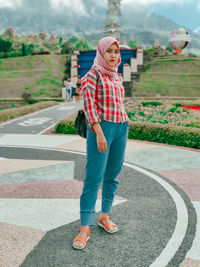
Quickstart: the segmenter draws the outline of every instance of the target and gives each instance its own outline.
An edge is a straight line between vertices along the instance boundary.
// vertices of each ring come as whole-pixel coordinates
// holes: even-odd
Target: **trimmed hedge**
[[[161,102],[155,101],[151,101],[149,102],[141,102],[141,103],[144,107],[153,106],[159,106],[164,104]]]
[[[163,143],[172,145],[188,147],[198,149],[200,149],[200,132],[198,128],[194,128],[177,126],[170,126],[165,124],[151,123],[147,123],[133,122],[135,123],[131,123],[128,137],[131,139],[142,140],[160,143]]]
[[[78,111],[75,112],[71,114],[65,119],[62,120],[55,125],[54,129],[54,133],[65,134],[78,134],[78,132],[75,126],[75,120],[78,114]]]
[[[57,124],[56,125],[54,131],[54,133],[69,134],[78,134],[78,132],[74,124],[74,121],[70,121],[72,120],[68,121],[62,121]]]
[[[200,132],[198,128],[193,128],[177,126],[170,126],[165,124],[151,123],[131,122],[128,137],[129,139],[142,140],[153,142],[162,143],[179,146],[189,147],[191,148],[200,149]],[[77,130],[74,124],[74,120],[71,116],[70,120],[64,120],[58,123],[55,127],[54,133],[71,134],[77,134]]]

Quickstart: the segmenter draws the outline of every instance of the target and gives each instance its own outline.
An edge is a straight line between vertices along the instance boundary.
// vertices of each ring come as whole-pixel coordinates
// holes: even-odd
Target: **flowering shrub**
[[[56,105],[58,104],[57,102],[53,101],[45,101],[34,104],[22,106],[18,108],[12,108],[1,110],[0,111],[0,122],[8,120],[14,118],[30,113],[37,111],[41,109]]]
[[[0,101],[0,111],[5,109],[16,108],[22,106],[22,105],[23,104],[18,101]]]
[[[180,107],[174,107],[168,110],[166,110],[166,108],[159,106],[153,106],[155,107],[150,106],[144,107],[143,105],[139,105],[135,107],[135,108],[132,112],[128,112],[128,115],[130,119],[134,122],[145,122],[154,123],[167,124],[181,126],[191,127],[195,127],[199,128],[198,123],[192,123],[191,120],[192,115],[189,110],[182,106]]]
[[[200,112],[200,106],[198,105],[194,105],[186,106],[182,105],[181,107],[191,110],[199,110]]]

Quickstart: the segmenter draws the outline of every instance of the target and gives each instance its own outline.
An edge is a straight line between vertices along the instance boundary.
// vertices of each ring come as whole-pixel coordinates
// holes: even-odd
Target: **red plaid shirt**
[[[84,102],[84,110],[86,118],[86,122],[92,127],[93,123],[98,123],[102,119],[113,122],[120,123],[128,121],[128,117],[125,111],[123,102],[124,94],[124,89],[121,81],[118,75],[111,77],[102,73],[98,71],[98,74],[92,69],[86,73],[86,74],[82,79],[82,94]]]

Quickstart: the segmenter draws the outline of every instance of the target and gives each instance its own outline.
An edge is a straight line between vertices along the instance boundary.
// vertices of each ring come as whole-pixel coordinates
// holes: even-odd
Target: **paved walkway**
[[[97,226],[91,227],[91,238],[84,251],[77,251],[72,248],[71,244],[79,226],[79,198],[84,178],[85,156],[85,139],[70,135],[51,135],[1,134],[0,139],[0,267],[31,266],[79,266],[80,262],[84,266],[130,266],[137,267],[156,266],[160,267],[165,266],[200,266],[200,151],[192,151],[151,143],[129,140],[126,151],[125,162],[120,177],[120,183],[113,209],[112,217],[119,227],[119,233],[110,236]],[[97,219],[101,203],[101,190],[100,190],[96,207]]]
[[[47,129],[51,128],[60,120],[65,118],[76,111],[82,108],[83,102],[82,104],[82,100],[79,104],[79,102],[69,102],[59,103],[58,105],[43,109],[33,113],[15,118],[5,122],[1,123],[0,124],[0,134],[42,134],[42,133],[47,131]]]

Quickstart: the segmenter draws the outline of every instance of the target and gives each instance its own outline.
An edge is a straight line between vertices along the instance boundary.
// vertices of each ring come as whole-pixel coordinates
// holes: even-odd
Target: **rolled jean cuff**
[[[113,200],[105,199],[105,197],[102,201],[102,212],[105,213],[111,213]]]
[[[89,225],[94,225],[95,223],[95,211],[80,211],[80,215],[81,223],[82,226]]]

